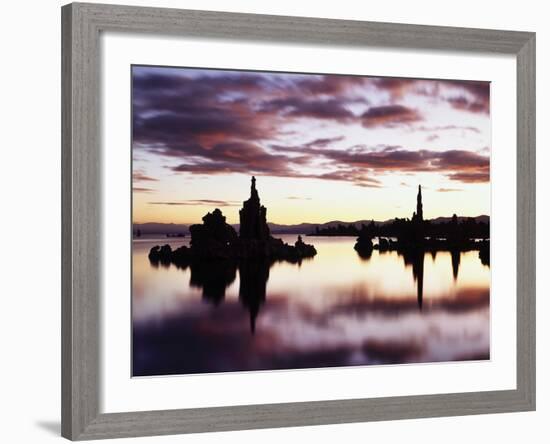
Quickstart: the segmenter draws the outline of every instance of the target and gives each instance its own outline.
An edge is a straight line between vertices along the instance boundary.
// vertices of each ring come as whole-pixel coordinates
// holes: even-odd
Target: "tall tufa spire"
[[[270,232],[266,220],[266,208],[261,204],[258,192],[256,188],[256,180],[254,175],[251,180],[251,189],[250,198],[243,202],[243,208],[239,211],[240,221],[240,237],[244,239],[265,240],[269,240]]]
[[[417,201],[417,205],[416,216],[418,221],[423,221],[423,213],[422,200],[421,187],[419,184],[418,188]]]
[[[251,183],[251,196],[249,196],[255,200],[259,200],[259,196],[256,187],[256,180],[255,176],[252,176]]]

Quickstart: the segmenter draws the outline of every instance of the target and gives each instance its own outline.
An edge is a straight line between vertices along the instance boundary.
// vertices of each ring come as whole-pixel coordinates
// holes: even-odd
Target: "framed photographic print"
[[[62,435],[73,440],[533,410],[535,405],[535,41],[534,33],[73,3],[63,7],[63,169]]]

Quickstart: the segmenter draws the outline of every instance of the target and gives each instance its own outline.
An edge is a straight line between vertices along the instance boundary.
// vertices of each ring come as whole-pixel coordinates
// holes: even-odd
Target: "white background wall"
[[[37,443],[59,441],[60,387],[60,50],[60,0],[3,2],[0,30],[0,220],[0,372],[1,442]],[[550,188],[549,174],[542,168],[549,162],[550,137],[547,129],[550,68],[550,32],[545,2],[528,0],[518,3],[462,0],[458,2],[393,0],[384,2],[364,2],[345,0],[333,2],[280,0],[267,2],[248,0],[171,0],[145,1],[122,1],[128,4],[336,18],[533,31],[537,32],[537,89],[538,201],[537,300],[538,407],[537,412],[316,427],[146,438],[125,441],[149,443],[213,443],[222,440],[227,443],[334,442],[403,442],[444,443],[485,442],[513,443],[518,442],[540,443],[549,441],[550,393],[548,378],[550,366],[548,341],[550,326],[546,321],[550,306],[548,299],[547,260],[542,251],[550,247],[546,218],[550,216],[544,191]]]

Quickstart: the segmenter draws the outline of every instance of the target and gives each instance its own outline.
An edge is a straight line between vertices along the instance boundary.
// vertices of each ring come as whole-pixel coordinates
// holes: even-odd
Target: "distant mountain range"
[[[335,220],[323,223],[303,223],[291,225],[268,223],[270,229],[273,234],[305,234],[314,233],[316,226],[320,229],[341,224],[346,226],[352,224],[358,228],[363,224],[369,224],[372,220],[361,220],[352,222],[348,222]],[[134,233],[139,229],[142,235],[163,234],[189,234],[188,225],[169,223],[162,223],[150,222],[152,223],[134,224],[133,227]],[[451,217],[439,217],[428,220],[433,223],[443,223],[451,221]],[[473,218],[478,222],[489,223],[490,217],[486,215],[481,215]],[[394,219],[390,219],[385,221],[374,221],[376,225],[385,225]],[[238,231],[239,229],[239,223],[231,225]],[[459,222],[470,217],[458,217]]]
[[[133,224],[133,231],[136,232],[140,230],[141,234],[147,235],[156,234],[172,234],[170,235],[179,234],[187,234],[189,233],[187,225],[170,223],[162,223],[150,222],[152,223]]]

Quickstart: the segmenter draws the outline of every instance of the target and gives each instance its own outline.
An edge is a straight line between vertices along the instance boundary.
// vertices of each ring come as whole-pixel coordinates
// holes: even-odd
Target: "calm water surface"
[[[355,237],[306,237],[304,241],[315,245],[318,255],[299,264],[250,262],[238,264],[208,264],[181,269],[174,266],[153,266],[147,256],[151,246],[168,243],[174,248],[188,243],[188,239],[133,240],[133,372],[134,376],[259,370],[489,359],[489,303],[490,269],[482,264],[476,251],[452,255],[448,251],[411,258],[392,252],[381,253],[374,251],[369,259],[360,258],[353,249]],[[295,243],[296,235],[279,236],[289,243]]]

